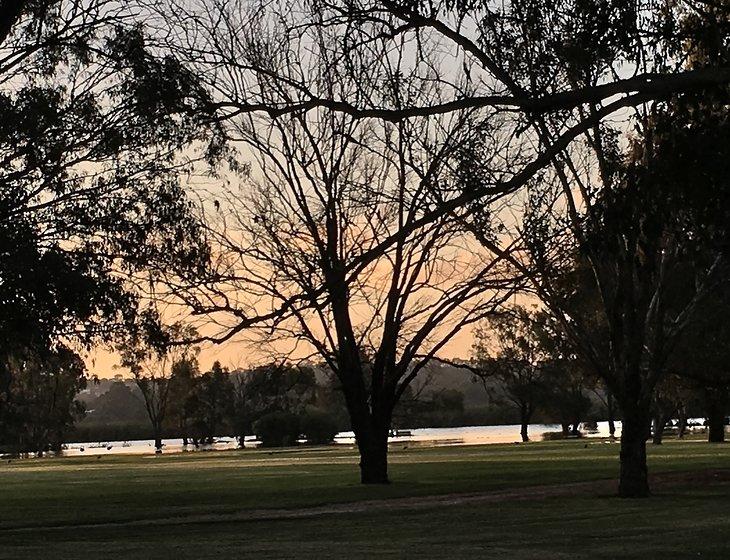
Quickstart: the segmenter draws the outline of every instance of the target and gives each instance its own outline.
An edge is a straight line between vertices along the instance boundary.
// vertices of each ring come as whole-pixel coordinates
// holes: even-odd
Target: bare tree
[[[487,206],[496,199],[521,190],[576,140],[624,110],[675,92],[728,83],[730,70],[719,63],[709,68],[687,68],[676,54],[683,32],[669,32],[684,7],[655,11],[656,0],[611,3],[598,9],[572,0],[517,0],[496,5],[485,3],[357,2],[286,0],[262,3],[243,0],[206,2],[152,2],[147,25],[156,30],[160,48],[185,63],[207,87],[210,109],[221,126],[235,126],[242,114],[259,113],[275,117],[325,109],[349,115],[355,120],[392,122],[450,114],[471,114],[482,131],[489,131],[493,150],[500,152],[503,161],[482,181],[441,193],[440,201],[349,263],[350,271],[370,265],[385,248],[449,213]],[[381,96],[383,62],[399,58],[398,95]],[[349,83],[348,87],[322,88],[322,73],[315,68],[318,61]],[[440,84],[439,96],[410,96],[434,83]],[[590,61],[597,61],[587,73],[583,72]],[[247,321],[254,324],[260,317],[250,316]]]
[[[627,128],[609,122],[630,115],[635,123],[650,124],[644,105],[675,93],[726,85],[730,75],[725,57],[704,57],[702,64],[689,63],[683,45],[700,35],[697,29],[723,21],[720,7],[699,2],[681,2],[658,11],[656,1],[606,3],[599,6],[576,1],[518,0],[502,3],[400,3],[387,0],[378,2],[267,3],[221,2],[156,7],[161,43],[192,66],[207,85],[216,120],[261,153],[286,156],[277,169],[295,187],[281,212],[270,197],[257,203],[275,215],[259,219],[258,237],[290,227],[292,234],[269,245],[281,253],[276,267],[293,272],[284,290],[277,288],[277,307],[261,312],[253,305],[244,306],[220,290],[214,306],[190,300],[196,312],[236,317],[225,337],[269,318],[281,329],[283,316],[311,301],[327,298],[327,304],[313,305],[315,313],[331,312],[338,338],[330,343],[349,372],[361,368],[355,330],[345,310],[364,273],[373,279],[383,258],[414,263],[405,249],[413,240],[439,239],[428,251],[443,254],[450,235],[458,239],[452,220],[464,220],[483,246],[514,275],[514,268],[533,279],[533,288],[562,321],[590,364],[600,371],[624,411],[620,494],[627,496],[647,495],[645,448],[648,404],[666,352],[695,307],[693,297],[668,330],[661,296],[666,282],[668,252],[655,251],[656,259],[644,260],[645,240],[639,208],[654,201],[646,197],[629,212],[634,223],[615,221],[608,245],[586,243],[601,237],[602,220],[630,209],[619,200],[632,174],[616,179],[616,140]],[[376,240],[351,251],[339,233],[383,218],[365,215],[340,227],[341,195],[333,187],[332,161],[346,162],[348,134],[398,170],[423,167],[423,160],[413,160],[362,136],[368,126],[429,139],[428,153],[444,154],[443,161],[461,151],[462,166],[449,169],[453,182],[445,183],[424,172],[419,180],[431,194],[408,195],[420,210],[379,231]],[[574,246],[593,247],[589,262],[608,322],[610,355],[601,357],[577,317],[572,317],[557,303],[564,294],[550,287],[551,275],[575,257]],[[459,146],[427,133],[444,113],[467,124]],[[330,142],[322,153],[300,150],[300,138],[287,144],[281,137],[297,126],[305,129],[294,137]],[[293,259],[284,242],[299,238],[293,245],[318,247],[318,254]],[[249,269],[262,298],[271,298],[269,277]],[[697,297],[707,290],[718,268],[711,264],[698,280]],[[378,208],[368,188],[359,187],[357,207]],[[253,114],[272,121],[276,135],[262,136]],[[326,191],[310,199],[302,179]],[[653,238],[654,247],[672,248],[669,235]],[[297,281],[319,274],[317,284],[304,289]],[[329,120],[329,133],[306,131]],[[559,217],[545,230],[540,214]],[[600,257],[617,249],[623,257],[611,261]],[[382,334],[390,333],[392,317],[386,313]],[[433,84],[439,84],[438,94],[421,95]],[[352,123],[343,135],[335,134],[341,123]],[[509,231],[515,232],[514,243],[504,243]],[[334,258],[347,247],[349,258]],[[476,284],[484,278],[473,270]],[[397,60],[397,72],[387,70]],[[298,226],[303,215],[307,229]]]
[[[395,405],[426,364],[463,328],[487,314],[510,294],[518,281],[496,256],[466,241],[463,229],[451,215],[425,221],[421,218],[438,202],[429,186],[438,181],[442,191],[460,188],[452,154],[471,131],[466,114],[392,124],[358,119],[344,113],[321,108],[307,112],[279,115],[244,113],[229,122],[229,137],[251,161],[239,190],[217,191],[207,232],[217,259],[215,274],[204,284],[178,292],[188,306],[217,324],[219,331],[207,338],[227,341],[257,320],[268,346],[288,357],[306,358],[317,354],[335,374],[341,384],[361,457],[361,480],[365,483],[387,483],[387,440]],[[281,76],[285,70],[295,77],[304,71],[318,74],[318,87],[331,93],[385,99],[440,95],[438,82],[418,90],[401,90],[408,47],[383,59],[359,61],[358,80],[339,74],[326,47],[335,37],[325,32],[303,52],[267,54]],[[258,89],[264,104],[289,96],[289,86],[267,79]],[[395,235],[406,228],[410,229],[408,236]]]

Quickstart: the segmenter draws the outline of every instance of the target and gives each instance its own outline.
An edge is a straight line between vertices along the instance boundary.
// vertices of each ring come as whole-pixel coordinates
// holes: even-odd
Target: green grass
[[[0,558],[237,558],[264,557],[275,558],[370,557],[415,558],[476,557],[489,558],[726,558],[730,549],[730,486],[722,484],[665,489],[649,500],[627,501],[611,497],[574,497],[400,511],[338,514],[306,519],[246,522],[170,523],[163,526],[78,528],[73,525],[235,512],[248,509],[301,507],[367,499],[489,490],[614,477],[618,469],[618,444],[571,441],[530,444],[396,450],[391,453],[391,486],[366,488],[357,483],[357,457],[352,450],[340,448],[302,449],[271,453],[259,450],[141,457],[114,456],[14,461],[0,465]],[[656,472],[730,467],[730,446],[672,442],[650,449],[650,470]]]

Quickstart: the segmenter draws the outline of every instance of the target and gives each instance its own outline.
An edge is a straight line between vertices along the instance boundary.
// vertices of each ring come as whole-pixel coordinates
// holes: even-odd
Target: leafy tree
[[[580,435],[579,428],[580,423],[590,412],[593,405],[589,395],[589,391],[599,392],[595,390],[597,378],[574,348],[560,324],[549,311],[541,311],[536,314],[533,324],[535,333],[545,357],[544,366],[544,398],[542,407],[560,421],[564,435]],[[571,305],[580,306],[583,313],[588,313],[591,305],[596,303],[585,293],[573,298]],[[575,274],[569,274],[562,281],[566,283],[575,278]],[[595,329],[594,338],[602,335],[601,329]],[[605,396],[608,405],[610,396]],[[595,308],[590,310],[595,314]]]
[[[730,373],[728,369],[728,348],[730,344],[730,330],[728,326],[727,317],[730,310],[730,289],[724,284],[715,288],[712,293],[700,304],[697,312],[688,326],[685,334],[679,342],[668,363],[668,368],[673,378],[677,379],[674,383],[680,387],[681,402],[692,401],[692,393],[701,400],[709,428],[708,437],[709,442],[721,442],[725,440],[724,420],[730,409]]]
[[[202,441],[206,443],[212,443],[219,430],[230,416],[233,410],[234,387],[228,370],[221,367],[220,363],[216,361],[209,372],[204,373],[196,381],[193,395],[192,420]]]
[[[84,407],[76,398],[78,392],[86,387],[87,378],[84,364],[74,352],[64,347],[51,351],[27,352],[23,355],[15,354],[9,364],[12,379],[0,412],[0,447],[18,453],[34,452],[41,454],[49,450],[60,452],[66,436],[76,420],[83,417]]]
[[[114,381],[107,391],[92,402],[86,405],[94,409],[87,412],[82,425],[102,425],[111,426],[123,424],[135,425],[147,422],[147,412],[140,396],[134,392],[126,383],[119,381]]]
[[[300,424],[301,430],[310,444],[331,444],[339,430],[339,425],[335,416],[326,411],[312,408],[308,408],[300,417]]]
[[[580,424],[591,412],[593,405],[588,393],[592,380],[588,378],[575,361],[570,359],[549,360],[545,363],[544,390],[542,405],[545,410],[559,420],[564,435],[580,436],[579,428]]]
[[[687,379],[675,374],[670,374],[663,378],[656,388],[652,405],[652,443],[656,445],[662,444],[664,430],[672,418],[679,416],[679,437],[682,437],[686,426],[686,410],[694,392],[692,385]]]
[[[196,397],[196,391],[200,374],[199,367],[195,356],[186,356],[173,364],[170,377],[169,412],[167,419],[169,423],[180,431],[183,441],[183,445],[187,445],[189,436],[193,435],[192,431],[192,425],[197,406]]]
[[[152,53],[132,7],[108,0],[5,0],[0,3],[0,245],[0,296],[4,310],[0,323],[0,405],[15,398],[12,364],[31,354],[66,355],[70,350],[61,341],[73,340],[75,349],[117,339],[131,329],[138,318],[139,296],[145,284],[137,282],[140,272],[197,270],[209,255],[196,223],[195,212],[179,182],[178,174],[192,165],[196,157],[181,157],[181,150],[195,143],[206,145],[210,128],[203,121],[203,108],[192,76],[170,59],[158,58]]]
[[[242,444],[246,435],[253,432],[255,423],[260,419],[273,413],[286,413],[297,417],[310,405],[315,404],[317,392],[316,380],[312,369],[283,363],[272,363],[236,374],[234,384],[233,427]]]
[[[623,414],[621,465],[619,492],[624,497],[648,496],[646,447],[653,395],[658,382],[668,373],[667,363],[701,303],[726,278],[728,148],[726,89],[719,87],[699,95],[687,94],[651,104],[635,113],[637,132],[625,145],[621,141],[623,130],[604,125],[585,132],[585,146],[575,146],[554,159],[553,168],[531,193],[520,234],[530,255],[511,256],[511,261],[531,278],[534,289],[564,328],[576,351],[616,398]],[[709,7],[698,15],[702,25],[722,34],[727,25],[726,10]],[[598,315],[577,313],[576,291],[595,297]],[[698,61],[697,52],[710,52],[702,46],[704,33],[688,31],[687,48]],[[536,120],[534,127],[539,134],[548,134],[553,124]],[[573,288],[561,282],[572,269],[579,274]],[[717,44],[720,52],[712,55],[725,61],[726,45]],[[606,337],[595,337],[602,329]]]

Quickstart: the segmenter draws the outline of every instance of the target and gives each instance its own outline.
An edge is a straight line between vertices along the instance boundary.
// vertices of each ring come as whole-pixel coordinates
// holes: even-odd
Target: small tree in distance
[[[546,356],[541,345],[535,325],[535,313],[519,305],[507,307],[504,313],[491,317],[475,331],[476,342],[473,347],[474,355],[477,363],[476,374],[483,380],[497,380],[497,385],[485,384],[491,400],[495,402],[510,402],[518,410],[521,428],[520,432],[523,443],[529,441],[528,427],[533,415],[541,400],[545,391],[545,366]]]
[[[136,333],[125,343],[118,346],[122,358],[121,365],[131,371],[144,399],[145,407],[153,430],[156,453],[162,453],[162,430],[168,413],[172,383],[171,379],[173,371],[177,365],[195,358],[199,351],[198,347],[184,341],[197,339],[197,332],[191,327],[180,324],[175,324],[158,332],[142,334]]]
[[[203,443],[213,443],[215,435],[219,435],[219,430],[224,427],[233,410],[234,387],[228,370],[222,367],[220,362],[216,361],[210,370],[197,378],[192,397],[194,404],[191,408],[193,421],[197,431]]]
[[[170,391],[169,398],[170,411],[167,421],[180,431],[184,446],[188,445],[191,435],[195,444],[199,438],[193,431],[192,423],[195,410],[195,390],[199,380],[200,372],[196,356],[191,356],[186,359],[176,362],[172,367],[170,379]]]

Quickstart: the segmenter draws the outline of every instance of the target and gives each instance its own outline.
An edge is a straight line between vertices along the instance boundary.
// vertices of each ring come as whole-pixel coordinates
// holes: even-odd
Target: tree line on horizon
[[[56,385],[44,384],[36,369],[31,371],[15,401],[25,404],[15,415],[16,422],[0,431],[0,451],[15,453],[63,453],[64,443],[153,439],[156,449],[162,451],[162,438],[182,438],[183,445],[196,447],[214,443],[218,437],[234,437],[243,448],[247,436],[256,437],[265,447],[295,445],[301,438],[309,444],[330,444],[338,432],[350,430],[346,406],[335,377],[324,365],[275,363],[231,372],[216,361],[208,372],[200,371],[195,353],[183,354],[171,365],[169,376],[157,377],[153,381],[142,376],[104,382],[105,391],[92,398],[75,392],[78,373],[70,372],[55,377]],[[582,424],[607,420],[611,438],[622,415],[609,391],[574,357],[564,355],[564,340],[556,338],[550,315],[514,304],[478,331],[471,360],[435,362],[434,367],[450,369],[446,386],[443,369],[430,374],[431,383],[437,375],[438,386],[427,382],[398,403],[393,428],[448,427],[487,424],[520,424],[522,441],[529,442],[528,428],[532,423],[558,424],[562,431],[539,434],[543,437],[583,437]],[[727,384],[708,384],[705,379],[675,373],[663,382],[652,403],[652,443],[661,444],[668,423],[676,418],[676,433],[680,439],[688,432],[688,418],[705,417],[709,442],[724,442],[727,405]],[[465,408],[465,393],[454,387],[473,385],[471,394],[483,392],[482,408]],[[166,390],[151,393],[146,386],[150,381],[165,386]]]
[[[622,413],[619,495],[637,497],[649,495],[645,447],[659,402],[678,392],[676,376],[699,386],[716,402],[713,418],[726,411],[725,306],[728,272],[728,106],[730,5],[698,0],[526,0],[466,2],[277,0],[114,2],[110,0],[0,0],[0,300],[5,308],[0,329],[0,424],[12,435],[22,423],[28,389],[46,385],[72,396],[87,382],[81,354],[98,343],[122,349],[123,363],[135,375],[153,426],[161,426],[171,369],[203,342],[222,343],[244,335],[269,348],[301,348],[326,365],[338,382],[359,451],[362,483],[388,483],[388,438],[398,406],[452,338],[466,328],[483,325],[502,340],[482,347],[480,367],[506,380],[517,371],[558,372],[552,385],[569,389],[578,370],[599,381]],[[552,356],[567,367],[533,368],[518,334],[522,314],[508,304],[517,295],[536,300],[553,338]],[[68,408],[53,410],[55,427],[67,426],[75,413],[72,397]]]

